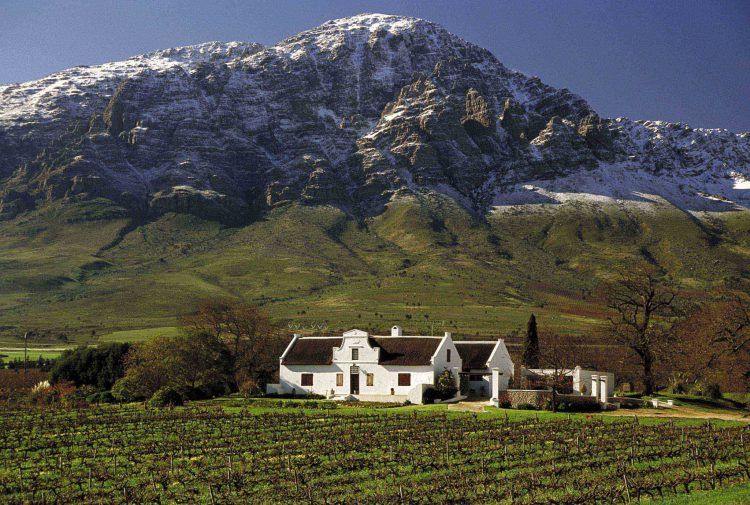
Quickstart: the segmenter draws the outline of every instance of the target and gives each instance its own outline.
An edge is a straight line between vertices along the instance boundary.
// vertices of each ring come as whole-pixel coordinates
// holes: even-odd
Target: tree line
[[[685,294],[665,272],[653,264],[637,263],[625,268],[600,286],[599,293],[609,311],[606,323],[599,331],[606,341],[625,347],[639,366],[643,394],[652,395],[657,389],[669,387],[678,393],[694,392],[715,394],[721,390],[750,390],[750,295],[743,290],[722,288],[708,291],[698,296]],[[580,364],[576,349],[569,340],[547,332],[538,333],[536,318],[532,313],[528,324],[521,363],[528,368],[566,369]],[[554,392],[558,380],[552,379]]]
[[[91,385],[101,392],[111,390],[112,398],[118,401],[138,401],[152,398],[174,404],[186,399],[209,398],[237,391],[249,394],[261,392],[278,371],[278,359],[286,343],[286,337],[264,312],[255,306],[226,300],[212,300],[201,303],[195,312],[181,317],[179,334],[175,336],[159,336],[143,342],[133,343],[104,344],[97,347],[81,347],[65,352],[51,369],[50,379],[53,384],[69,382],[78,387]]]

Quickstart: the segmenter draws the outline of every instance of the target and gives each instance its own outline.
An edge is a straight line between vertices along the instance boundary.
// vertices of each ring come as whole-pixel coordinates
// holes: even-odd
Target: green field
[[[333,408],[330,402],[284,401],[285,408],[258,407],[243,399],[225,399],[172,409],[155,410],[136,405],[80,409],[0,411],[0,492],[6,503],[63,502],[321,503],[544,503],[621,502],[677,498],[711,490],[703,499],[739,497],[746,488],[750,435],[747,423],[663,422],[494,409],[480,414],[448,412],[444,406],[373,408],[366,406]]]
[[[61,333],[78,342],[92,343],[122,339],[134,340],[175,330],[178,315],[192,310],[199,300],[220,297],[261,304],[288,330],[325,327],[332,332],[354,327],[382,332],[397,322],[409,333],[434,334],[449,330],[460,336],[503,335],[522,329],[532,311],[544,327],[590,339],[606,316],[596,286],[627,260],[639,258],[658,263],[677,278],[689,297],[727,282],[747,282],[750,277],[750,213],[743,211],[703,214],[701,220],[663,202],[647,210],[594,203],[575,203],[519,208],[477,218],[448,198],[433,196],[396,199],[379,217],[357,220],[332,207],[293,205],[277,208],[254,223],[234,229],[190,216],[172,214],[144,223],[115,240],[128,223],[118,208],[103,200],[72,204],[55,204],[0,224],[0,335],[11,339],[32,328],[52,343]]]
[[[169,337],[177,335],[180,330],[176,327],[158,327],[156,328],[149,328],[137,330],[127,330],[117,331],[103,335],[96,340],[99,342],[136,342],[150,339],[151,338],[159,336],[165,336]]]
[[[63,351],[52,351],[41,349],[29,349],[26,355],[29,362],[35,361],[40,357],[47,359],[56,359],[61,355]],[[17,359],[24,360],[24,350],[0,350],[0,359],[7,362]]]

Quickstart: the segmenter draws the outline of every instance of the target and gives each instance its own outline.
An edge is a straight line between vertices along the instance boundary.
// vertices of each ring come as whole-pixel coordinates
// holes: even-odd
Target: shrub
[[[521,403],[523,404],[519,404],[516,408],[519,410],[538,410],[536,405],[528,403]]]
[[[448,369],[439,374],[436,380],[435,390],[437,391],[438,399],[445,400],[455,397],[458,390],[455,377]]]
[[[697,396],[707,397],[715,400],[717,399],[721,399],[723,396],[719,385],[715,383],[708,383],[700,382],[695,384],[691,390],[691,393]]]
[[[596,403],[573,402],[563,401],[558,404],[558,411],[563,412],[595,412],[601,410],[600,406]]]
[[[126,403],[144,399],[144,398],[139,391],[139,384],[132,378],[127,376],[118,380],[112,387],[111,392],[115,400],[122,403]]]
[[[506,400],[499,402],[499,407],[501,408],[508,409],[512,408],[512,405],[510,401]]]
[[[676,380],[672,381],[667,391],[674,394],[684,394],[688,393],[689,388],[685,383],[681,381]]]
[[[148,402],[149,407],[158,407],[156,408],[178,406],[183,404],[183,399],[175,389],[167,386],[168,387],[163,387],[156,391]]]
[[[253,379],[247,379],[238,383],[238,390],[243,396],[248,398],[253,396],[262,395],[263,392],[258,383]]]
[[[435,388],[428,388],[423,392],[423,396],[422,400],[424,404],[432,404],[440,396],[438,392]]]
[[[71,383],[59,383],[54,385],[37,389],[29,397],[30,402],[36,405],[49,406],[62,404],[71,406],[83,403],[83,401],[74,397],[76,390],[75,386]]]
[[[102,391],[93,394],[87,397],[86,396],[86,401],[93,404],[98,403],[104,403],[108,404],[115,403],[116,400],[110,391]]]

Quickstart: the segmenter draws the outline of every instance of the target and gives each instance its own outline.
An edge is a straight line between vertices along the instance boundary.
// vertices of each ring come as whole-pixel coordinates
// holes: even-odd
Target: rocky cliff
[[[424,20],[395,16],[368,14],[329,22],[268,47],[250,43],[209,43],[154,52],[120,62],[61,71],[34,82],[0,86],[0,216],[7,219],[51,200],[108,198],[140,217],[172,212],[189,213],[228,222],[241,222],[252,214],[291,201],[332,204],[355,215],[378,214],[394,195],[435,191],[449,195],[476,213],[486,213],[494,206],[559,200],[564,194],[637,201],[655,194],[689,211],[750,205],[750,134],[691,128],[682,124],[601,118],[581,97],[505,67],[494,55]]]

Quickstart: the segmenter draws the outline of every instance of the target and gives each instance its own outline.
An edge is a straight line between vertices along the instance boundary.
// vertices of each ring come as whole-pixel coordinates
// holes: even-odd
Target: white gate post
[[[608,395],[608,389],[607,376],[605,375],[601,375],[600,378],[600,394],[601,396],[600,401],[603,403],[607,403]]]
[[[592,375],[591,378],[591,395],[596,398],[598,398],[599,394],[599,376],[597,375]]]
[[[496,400],[499,398],[499,368],[492,368],[492,398]]]

